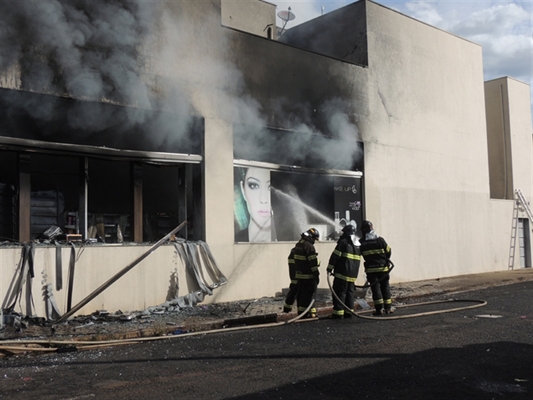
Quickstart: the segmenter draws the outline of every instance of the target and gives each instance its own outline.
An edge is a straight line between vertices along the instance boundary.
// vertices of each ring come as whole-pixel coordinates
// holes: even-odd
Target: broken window
[[[0,151],[0,241],[9,240],[16,240],[18,228],[17,227],[16,196],[17,178],[15,165],[16,166],[17,155],[15,152],[5,151]]]
[[[156,163],[150,160],[135,160],[99,157],[86,157],[78,155],[61,155],[36,152],[34,148],[31,152],[0,150],[0,240],[25,241],[48,238],[49,230],[56,227],[65,235],[81,235],[82,239],[94,238],[101,242],[110,243],[153,241],[159,240],[183,221],[188,220],[188,227],[179,232],[179,236],[193,240],[202,240],[203,224],[201,209],[201,165],[179,162]]]
[[[88,213],[87,217],[88,231],[88,238],[96,238],[107,243],[120,243],[126,241],[133,241],[131,227],[133,221],[132,182],[130,174],[130,163],[126,161],[116,161],[96,159],[89,159],[88,172]]]
[[[76,210],[78,206],[78,158],[43,154],[32,154],[30,158],[30,216],[31,226],[30,231],[32,240],[40,238],[50,227],[57,226],[65,233],[65,210]]]
[[[183,180],[185,167],[182,165],[153,165],[145,164],[142,166],[143,196],[143,229],[145,240],[152,241],[159,239],[169,232],[186,218],[185,187]]]

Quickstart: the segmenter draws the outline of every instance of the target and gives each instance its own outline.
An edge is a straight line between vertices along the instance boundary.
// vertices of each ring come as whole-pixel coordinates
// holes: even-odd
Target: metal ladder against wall
[[[514,269],[514,264],[516,241],[517,235],[518,219],[518,215],[519,207],[522,207],[525,211],[528,217],[530,222],[533,222],[533,213],[528,203],[520,189],[515,189],[515,198],[514,205],[512,222],[511,237],[509,259],[508,270]]]

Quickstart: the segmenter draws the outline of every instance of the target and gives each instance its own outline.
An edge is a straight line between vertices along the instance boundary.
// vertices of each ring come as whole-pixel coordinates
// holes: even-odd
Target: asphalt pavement
[[[485,303],[480,307],[448,312],[449,302],[425,301],[434,297],[404,298],[413,308],[399,308],[395,314],[408,315],[415,309],[426,314],[422,317],[394,320],[387,317],[371,320],[356,318],[337,320],[329,318],[265,327],[250,327],[239,330],[222,329],[190,336],[176,335],[151,341],[139,341],[81,351],[54,352],[41,355],[16,355],[0,359],[0,397],[12,400],[34,398],[42,400],[105,399],[169,399],[184,398],[188,400],[220,399],[267,400],[277,399],[328,400],[350,399],[433,400],[528,400],[533,398],[533,282],[511,273],[512,279],[478,280],[467,287],[449,287],[451,291],[435,295],[444,299],[451,297],[467,306],[478,298]]]

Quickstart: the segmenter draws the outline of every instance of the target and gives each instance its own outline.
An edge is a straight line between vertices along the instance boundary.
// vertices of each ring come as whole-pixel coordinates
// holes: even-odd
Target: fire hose
[[[226,328],[202,331],[189,332],[171,336],[161,336],[143,337],[102,341],[91,341],[31,340],[24,341],[16,340],[12,340],[2,341],[0,347],[0,353],[35,352],[39,353],[66,352],[78,351],[96,349],[118,345],[132,344],[138,342],[144,342],[160,340],[165,340],[224,332],[273,327],[282,326],[294,323],[303,318],[309,311],[315,303],[315,299],[313,298],[306,310],[297,316],[287,321]],[[302,321],[315,321],[319,318],[309,318]],[[24,347],[28,346],[42,346],[40,347]]]
[[[470,300],[451,299],[434,301],[424,302],[406,305],[399,305],[395,306],[396,309],[445,303],[458,302],[472,302],[477,304],[467,306],[454,308],[420,313],[397,316],[388,316],[384,317],[378,316],[369,316],[364,314],[366,314],[374,311],[370,310],[365,310],[356,312],[350,309],[338,296],[331,285],[329,273],[327,279],[330,290],[337,301],[343,306],[345,310],[357,317],[365,319],[380,320],[393,320],[411,318],[437,314],[459,311],[485,306],[487,302],[483,300]],[[357,286],[355,288],[367,288],[371,285]]]

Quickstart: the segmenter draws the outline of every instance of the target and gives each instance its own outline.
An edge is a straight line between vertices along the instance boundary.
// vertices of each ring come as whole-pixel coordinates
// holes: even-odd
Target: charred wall
[[[174,114],[169,112],[146,110],[93,101],[84,101],[44,94],[0,88],[0,136],[60,143],[108,147],[125,150],[157,151],[200,154],[203,134],[203,119]],[[176,136],[173,127],[188,124],[187,134],[183,137]]]

